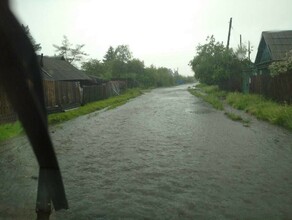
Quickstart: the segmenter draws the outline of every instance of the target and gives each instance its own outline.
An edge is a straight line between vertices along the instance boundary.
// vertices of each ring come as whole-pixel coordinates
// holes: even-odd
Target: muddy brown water
[[[232,121],[225,116],[223,112],[215,110],[186,91],[187,85],[172,88],[157,89],[143,95],[116,109],[89,114],[51,128],[51,132],[61,168],[70,208],[69,210],[53,213],[50,219],[292,219],[292,132],[253,119],[248,127],[244,127],[241,123]],[[0,219],[35,219],[34,211],[36,195],[38,168],[34,155],[25,137],[19,137],[0,144]]]

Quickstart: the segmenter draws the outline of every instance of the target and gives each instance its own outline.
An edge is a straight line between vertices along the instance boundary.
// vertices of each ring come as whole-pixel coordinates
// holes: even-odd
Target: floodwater
[[[112,110],[92,113],[51,128],[51,133],[55,146],[62,172],[70,209],[52,213],[52,219],[292,219],[292,132],[252,119],[249,127],[245,127],[241,123],[232,121],[225,116],[223,112],[215,110],[187,92],[185,86],[154,90],[139,97],[122,106]],[[37,184],[38,167],[30,146],[24,136],[0,144],[0,219],[32,219],[36,217],[34,212]]]

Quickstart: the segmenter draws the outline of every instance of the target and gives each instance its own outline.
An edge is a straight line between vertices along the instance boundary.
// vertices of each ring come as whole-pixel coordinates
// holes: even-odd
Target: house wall
[[[263,50],[260,62],[261,63],[267,62],[272,60],[272,58],[271,58],[269,50],[266,44],[265,43],[265,48]]]
[[[80,86],[79,82],[65,81],[54,81],[44,80],[43,84],[44,86],[45,102],[48,112],[62,111],[68,109],[80,106],[81,104],[81,93]]]

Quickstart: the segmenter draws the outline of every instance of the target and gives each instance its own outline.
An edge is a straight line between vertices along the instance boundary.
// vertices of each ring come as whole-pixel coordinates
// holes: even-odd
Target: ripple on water
[[[178,87],[165,89],[155,90],[116,109],[79,118],[65,123],[52,134],[56,147],[69,201],[70,209],[53,214],[52,219],[238,219],[263,219],[267,217],[273,219],[289,219],[292,215],[291,207],[292,161],[291,149],[287,147],[292,141],[291,135],[253,123],[254,130],[243,128],[216,111],[199,101],[184,90]],[[0,182],[0,195],[5,197],[7,204],[24,204],[23,207],[15,207],[23,216],[17,215],[15,219],[25,216],[29,220],[34,214],[34,200],[37,181],[29,177],[38,175],[37,165],[29,145],[25,145],[12,153],[3,153],[0,162],[1,166],[0,173],[2,180],[9,180],[10,183]],[[9,205],[6,209],[0,201],[0,218],[14,216]],[[25,192],[21,192],[25,187]]]

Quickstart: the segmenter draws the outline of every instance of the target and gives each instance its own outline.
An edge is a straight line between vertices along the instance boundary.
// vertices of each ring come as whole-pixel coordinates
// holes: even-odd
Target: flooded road
[[[232,121],[225,116],[223,112],[215,110],[186,91],[187,85],[173,88],[158,89],[143,95],[116,109],[86,115],[52,128],[51,132],[61,168],[70,208],[70,210],[53,213],[52,219],[292,219],[292,133],[285,130],[253,119],[249,127],[244,127],[241,123]],[[30,146],[23,136],[0,144],[0,177],[0,219],[33,219],[36,195],[38,168]]]

